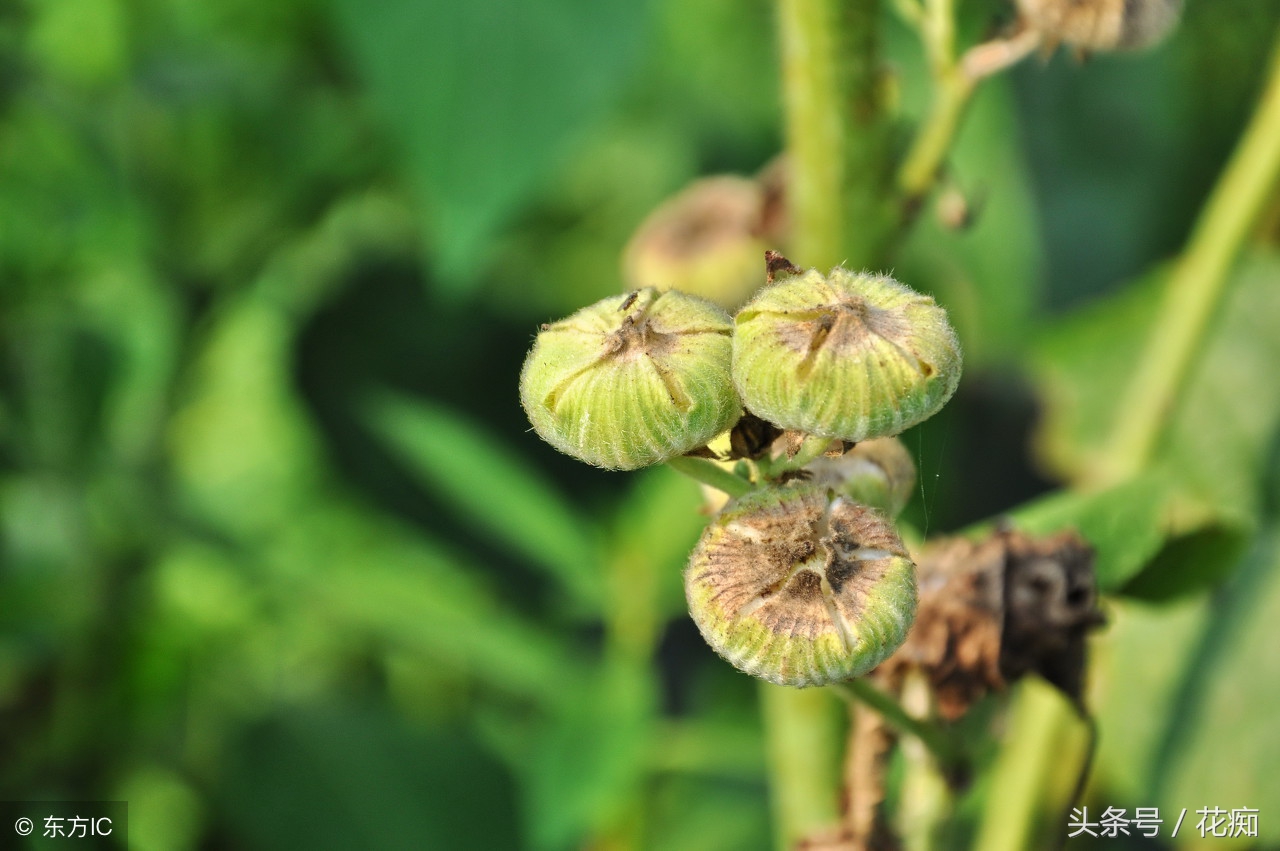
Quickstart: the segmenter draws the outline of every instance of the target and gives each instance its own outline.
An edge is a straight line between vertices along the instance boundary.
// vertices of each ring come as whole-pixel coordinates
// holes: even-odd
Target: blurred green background
[[[538,325],[620,289],[619,254],[649,210],[700,174],[757,172],[782,146],[772,6],[763,0],[475,0],[18,0],[0,6],[0,798],[129,800],[132,848],[770,848],[772,832],[755,684],[706,649],[685,613],[679,571],[704,522],[697,488],[668,471],[605,474],[558,455],[530,434],[515,393],[520,363]],[[973,229],[949,233],[928,212],[895,258],[895,274],[952,309],[969,367],[955,403],[905,438],[921,464],[922,494],[907,515],[918,529],[941,534],[1005,511],[1053,487],[1054,453],[1029,450],[1044,377],[1028,367],[1046,340],[1090,368],[1124,374],[1110,335],[1045,337],[1039,331],[1169,259],[1180,248],[1257,95],[1280,4],[1271,0],[1192,0],[1181,31],[1147,55],[1031,61],[981,91],[952,159],[956,184],[984,201]],[[1247,534],[1205,557],[1213,575],[1160,602],[1118,603],[1101,659],[1131,693],[1103,692],[1102,803],[1154,807],[1187,776],[1240,781],[1191,788],[1192,806],[1259,807],[1265,836],[1280,837],[1275,658],[1277,609],[1275,351],[1263,351],[1248,374]],[[884,26],[905,139],[928,94],[918,43],[886,12]],[[1277,264],[1258,259],[1253,336],[1276,329]],[[1011,16],[1002,2],[960,3],[969,42]],[[1269,242],[1280,242],[1280,205],[1272,205]]]

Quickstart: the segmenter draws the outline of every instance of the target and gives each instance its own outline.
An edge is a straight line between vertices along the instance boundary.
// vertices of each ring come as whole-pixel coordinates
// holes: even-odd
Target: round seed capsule
[[[825,276],[815,270],[787,278],[763,290],[736,315],[733,342],[733,377],[744,404],[752,413],[779,426],[821,436],[856,441],[897,434],[935,414],[954,393],[960,377],[962,362],[958,341],[944,310],[929,298],[887,276],[852,272],[838,267]]]
[[[803,485],[764,488],[733,501],[707,528],[692,555],[685,576],[686,594],[692,616],[709,645],[738,669],[777,684],[801,687],[828,684],[865,674],[893,653],[904,641],[916,613],[915,568],[892,525],[875,510],[820,487]]]
[[[1046,37],[1086,50],[1110,50],[1139,49],[1151,46],[1162,40],[1176,24],[1182,8],[1182,0],[1016,0],[1025,21]]]
[[[612,469],[634,469],[667,460],[701,446],[734,424],[742,409],[730,378],[731,321],[722,308],[679,292],[648,289],[610,297],[543,328],[524,363],[520,383],[522,404],[537,434],[559,450],[594,465]]]

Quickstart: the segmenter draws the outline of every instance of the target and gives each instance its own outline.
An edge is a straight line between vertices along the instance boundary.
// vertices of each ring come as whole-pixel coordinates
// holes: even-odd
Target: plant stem
[[[1080,767],[1074,762],[1087,752],[1088,731],[1065,698],[1051,686],[1038,679],[1026,678],[1019,685],[1010,709],[1009,727],[991,772],[990,787],[974,847],[990,851],[1020,851],[1027,848],[1053,847],[1047,836],[1036,836],[1046,828],[1043,818],[1056,818],[1062,811],[1061,803],[1071,792]],[[1053,838],[1061,838],[1068,827],[1065,821],[1047,826]]]
[[[777,0],[786,142],[789,165],[790,242],[787,252],[804,266],[827,268],[845,262],[856,267],[880,264],[893,229],[890,129],[883,106],[879,61],[879,0]],[[762,683],[761,698],[770,769],[771,790],[779,848],[790,848],[802,835],[835,821],[841,745],[839,726],[828,696],[821,690],[798,691]]]
[[[843,262],[856,266],[876,265],[886,247],[891,224],[887,202],[892,176],[888,171],[890,138],[882,101],[878,24],[879,1],[838,2],[834,0],[779,0],[778,7],[786,143],[790,166],[789,196],[794,218],[788,253],[806,267],[828,268]]]
[[[934,101],[924,124],[918,133],[899,171],[898,182],[905,208],[910,212],[918,207],[931,188],[951,147],[977,83],[957,66],[952,65],[936,77]]]
[[[952,766],[956,759],[956,752],[939,727],[909,715],[897,700],[882,691],[864,678],[856,678],[831,686],[847,699],[860,702],[875,711],[891,726],[900,732],[913,736],[923,743],[941,766]]]
[[[1280,175],[1280,40],[1278,36],[1267,83],[1252,119],[1197,222],[1188,245],[1171,274],[1154,321],[1150,337],[1131,380],[1119,416],[1102,455],[1087,479],[1099,487],[1125,480],[1140,472],[1151,460],[1212,319],[1221,304],[1232,267],[1246,239],[1257,224]]]
[[[909,219],[933,186],[959,131],[963,117],[980,81],[986,77],[1006,69],[1027,56],[1040,42],[1040,35],[1029,29],[973,47],[958,62],[955,55],[953,0],[931,0],[925,8],[920,27],[934,82],[934,95],[930,110],[899,170],[897,181]]]
[[[796,689],[760,682],[759,687],[762,715],[766,733],[766,753],[775,826],[775,846],[782,851],[793,848],[798,840],[818,829],[828,827],[837,820],[837,790],[839,783],[839,756],[841,749],[841,729],[832,702],[823,689]]]
[[[732,497],[740,497],[752,489],[751,483],[709,460],[684,456],[678,456],[669,460],[665,463],[673,469],[701,483],[722,491]]]

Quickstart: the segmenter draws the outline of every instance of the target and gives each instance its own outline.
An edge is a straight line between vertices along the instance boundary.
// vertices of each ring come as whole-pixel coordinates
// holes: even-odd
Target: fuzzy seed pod
[[[954,393],[962,370],[959,343],[944,311],[931,299],[886,276],[852,272],[838,267],[825,276],[815,270],[787,277],[762,291],[736,315],[733,342],[733,377],[744,404],[752,413],[776,425],[814,435],[856,441],[897,434],[935,414]]]
[[[842,455],[835,457],[825,456],[814,460],[804,467],[811,474],[810,483],[822,485],[862,503],[882,508],[889,517],[896,517],[905,508],[913,493],[916,481],[915,465],[906,447],[898,438],[880,438],[859,443]]]
[[[1025,22],[1055,43],[1062,42],[1084,50],[1104,51],[1145,48],[1156,44],[1172,30],[1180,15],[1183,0],[1016,0]]]
[[[662,293],[649,288],[628,294],[609,297],[558,322],[543,327],[525,361],[520,380],[521,402],[536,432],[555,448],[593,465],[613,469],[634,469],[663,461],[697,448],[732,426],[742,411],[730,377],[731,323],[725,311],[710,303],[675,291]]]
[[[661,289],[674,289],[704,297],[733,310],[766,282],[760,259],[766,248],[762,232],[766,201],[764,189],[755,181],[730,175],[699,179],[654,210],[637,229],[623,253],[623,275],[628,287],[655,286]]]
[[[915,568],[891,523],[874,510],[819,486],[778,486],[754,491],[730,503],[706,529],[692,555],[685,576],[686,594],[692,616],[709,645],[741,671],[778,684],[801,687],[827,684],[863,675],[888,657],[905,640],[916,611]]]

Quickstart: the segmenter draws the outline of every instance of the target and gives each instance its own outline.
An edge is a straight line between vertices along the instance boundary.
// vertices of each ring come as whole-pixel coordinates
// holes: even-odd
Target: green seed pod
[[[733,377],[744,404],[752,413],[779,426],[819,436],[855,441],[897,434],[935,414],[954,393],[961,373],[961,354],[957,339],[944,310],[933,301],[887,276],[853,272],[837,267],[827,277],[815,270],[788,277],[762,291],[737,314],[733,342]]]
[[[613,469],[633,469],[657,463],[699,447],[733,425],[742,410],[730,377],[731,323],[726,312],[710,303],[678,292],[649,288],[628,294],[609,297],[541,330],[524,364],[520,379],[521,402],[536,432],[555,448],[593,465]]]
[[[843,455],[836,457],[819,457],[804,467],[811,475],[809,482],[815,485],[822,485],[862,503],[883,509],[889,517],[896,517],[903,510],[913,494],[916,481],[915,465],[907,449],[898,438],[880,438],[859,443]]]
[[[730,503],[706,529],[693,553],[685,575],[686,595],[693,618],[710,646],[740,670],[778,684],[801,687],[828,684],[865,674],[889,656],[904,642],[916,611],[915,568],[891,523],[875,510],[821,487],[802,485],[775,487],[754,491]]]

